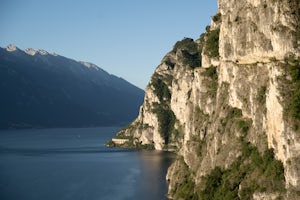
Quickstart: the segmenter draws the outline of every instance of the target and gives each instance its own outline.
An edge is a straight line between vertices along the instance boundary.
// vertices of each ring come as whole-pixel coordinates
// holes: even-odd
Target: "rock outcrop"
[[[212,23],[196,42],[187,38],[175,44],[174,49],[165,56],[152,77],[146,90],[144,102],[141,108],[138,118],[118,133],[118,137],[130,138],[131,146],[150,146],[158,150],[167,150],[176,152],[179,156],[169,169],[167,176],[169,183],[169,197],[176,199],[235,199],[300,199],[300,193],[300,46],[300,5],[299,0],[245,0],[241,1],[233,0],[219,0],[219,11],[212,19]]]

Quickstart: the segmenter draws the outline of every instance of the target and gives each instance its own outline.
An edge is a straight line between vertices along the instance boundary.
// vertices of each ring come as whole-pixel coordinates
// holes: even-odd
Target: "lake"
[[[119,128],[117,127],[106,127],[104,128],[90,128],[56,129],[16,130],[10,130],[0,131],[0,200],[7,200],[89,200],[132,200],[136,199],[151,200],[161,200],[166,199],[167,185],[165,178],[166,172],[174,157],[172,153],[153,151],[137,151],[113,148],[105,148],[104,143],[115,135]]]

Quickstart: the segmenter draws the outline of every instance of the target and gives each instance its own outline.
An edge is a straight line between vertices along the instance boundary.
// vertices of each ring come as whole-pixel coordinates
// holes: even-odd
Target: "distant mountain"
[[[75,127],[98,126],[122,125],[131,121],[137,116],[139,108],[143,100],[144,91],[136,87],[123,79],[109,74],[104,70],[93,64],[85,62],[80,62],[55,54],[43,50],[27,49],[23,51],[10,44],[7,48],[0,48],[0,128],[52,127]]]

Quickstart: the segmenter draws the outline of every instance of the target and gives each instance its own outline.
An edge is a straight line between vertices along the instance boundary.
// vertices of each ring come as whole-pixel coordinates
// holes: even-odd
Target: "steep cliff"
[[[181,199],[300,199],[300,64],[299,60],[300,52],[300,5],[299,0],[241,0],[219,0],[219,11],[212,19],[211,26],[195,41],[187,38],[175,44],[173,50],[166,55],[152,77],[146,90],[144,102],[140,109],[138,118],[118,133],[117,137],[127,138],[129,142],[123,145],[144,146],[161,150],[175,151],[179,156],[169,169],[167,176],[169,183],[169,198]]]

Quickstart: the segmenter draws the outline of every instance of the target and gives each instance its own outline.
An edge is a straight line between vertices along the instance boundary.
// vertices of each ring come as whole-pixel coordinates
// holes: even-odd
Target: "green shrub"
[[[239,131],[243,134],[243,138],[244,137],[246,136],[248,132],[250,127],[249,122],[243,120],[239,120],[237,123],[237,127]]]
[[[205,32],[209,32],[211,27],[212,26],[207,25],[209,26],[206,26],[205,30],[207,31]]]
[[[256,152],[256,147],[250,144],[252,143],[248,142],[242,142],[242,159],[244,160],[248,158],[255,150]]]
[[[290,104],[289,108],[291,112],[291,116],[294,118],[299,120],[300,118],[300,92],[298,89],[297,93],[296,91],[292,99],[292,103]]]
[[[195,43],[193,39],[189,38],[184,38],[183,40],[176,42],[176,43],[173,48],[174,53],[175,52],[179,49],[183,50],[187,50],[189,53],[193,54],[198,52],[198,48],[197,43]]]
[[[195,186],[195,184],[193,180],[192,181],[191,177],[188,177],[182,184],[180,187],[179,191],[178,192],[178,197],[180,197],[184,199],[192,199],[193,197],[193,190]]]
[[[208,200],[215,199],[252,199],[253,193],[256,191],[276,191],[283,192],[284,184],[284,169],[282,163],[274,158],[274,154],[272,149],[266,150],[262,156],[256,147],[247,142],[242,142],[242,155],[233,162],[228,169],[224,170],[219,167],[214,168],[211,173],[204,177],[205,184],[203,189],[197,192],[201,200],[202,199]]]
[[[300,64],[299,60],[291,60],[289,61],[288,72],[292,79],[292,83],[294,87],[292,92],[290,104],[288,108],[293,118],[294,117],[296,119],[300,119]]]
[[[207,32],[206,49],[205,49],[207,53],[210,57],[218,57],[219,55],[219,39],[220,29],[218,29],[211,31]]]
[[[208,174],[205,178],[205,186],[204,190],[200,191],[199,193],[201,197],[201,199],[206,200],[214,199],[215,194],[221,185],[222,183],[222,178],[223,172],[220,167],[217,167],[213,169],[210,174]]]
[[[300,120],[300,63],[299,58],[295,58],[294,56],[290,56],[285,58],[286,76],[283,91],[283,96],[284,94],[286,104],[285,105],[285,114],[289,117],[293,119],[294,119],[295,127],[298,127],[298,123],[296,122]]]
[[[291,77],[293,82],[299,81],[300,79],[300,69],[299,58],[297,59],[293,56],[292,55],[287,57],[286,56],[285,61],[288,66],[287,65],[288,72]]]
[[[278,160],[276,160],[274,154],[273,149],[267,149],[264,153],[262,160],[263,160],[263,164],[265,168],[265,175],[273,180],[284,180],[284,168],[282,162]]]
[[[166,65],[167,65],[172,69],[174,69],[175,65],[176,64],[170,61],[171,60],[167,60],[165,61]]]
[[[235,108],[230,108],[230,110],[229,110],[226,118],[231,119],[235,118],[242,117],[242,110],[238,108],[233,107]]]
[[[217,93],[218,85],[218,79],[217,68],[213,66],[208,67],[210,68],[206,68],[204,72],[202,72],[202,76],[203,75],[209,78],[210,80],[211,81],[207,82],[207,88],[209,89],[208,94],[212,96],[213,97],[215,97]]]
[[[159,99],[161,101],[165,100],[164,99],[164,98],[168,100],[170,100],[171,96],[171,94],[168,87],[164,82],[162,79],[163,79],[163,78],[156,74],[152,77],[152,82],[151,82],[155,90],[156,91],[154,91],[156,95]]]
[[[176,52],[179,48],[182,52],[182,63],[191,67],[191,68],[200,67],[201,65],[201,54],[202,50],[201,45],[198,45],[193,39],[189,38],[185,38],[181,41],[179,41],[174,45],[173,52]]]
[[[266,88],[267,90],[266,86],[262,86],[258,91],[257,95],[257,99],[259,103],[262,103],[266,101]]]
[[[211,67],[205,69],[205,71],[201,74],[212,79],[214,79],[214,80],[218,78],[217,70],[216,67],[212,66],[209,66]]]
[[[253,183],[253,184],[247,187],[244,187],[240,192],[240,199],[247,200],[249,200],[253,198],[252,195],[253,197],[253,193],[259,189],[259,186],[255,183]]]
[[[220,22],[221,22],[221,16],[222,18],[221,13],[217,13],[216,15],[212,17],[212,18],[215,23]]]
[[[159,126],[159,130],[161,135],[164,139],[166,146],[169,142],[169,139],[174,129],[174,125],[176,121],[176,118],[172,110],[168,109],[165,109],[161,107],[155,106],[157,107],[153,109],[153,112],[157,115]]]
[[[195,184],[188,166],[186,164],[182,156],[180,156],[177,161],[178,161],[178,164],[175,170],[176,170],[176,177],[178,178],[178,182],[177,183],[171,192],[172,193],[174,194],[174,199],[183,199],[198,200],[197,195],[194,194],[194,192]]]
[[[199,158],[200,157],[202,156],[202,150],[205,145],[206,145],[206,141],[205,140],[201,140],[199,141],[198,139],[197,143],[196,154]]]
[[[202,66],[201,65],[201,54],[198,52],[197,52],[193,54],[189,53],[189,51],[185,50],[183,52],[182,50],[183,61],[182,61],[184,65],[187,65],[194,69],[194,68]]]

